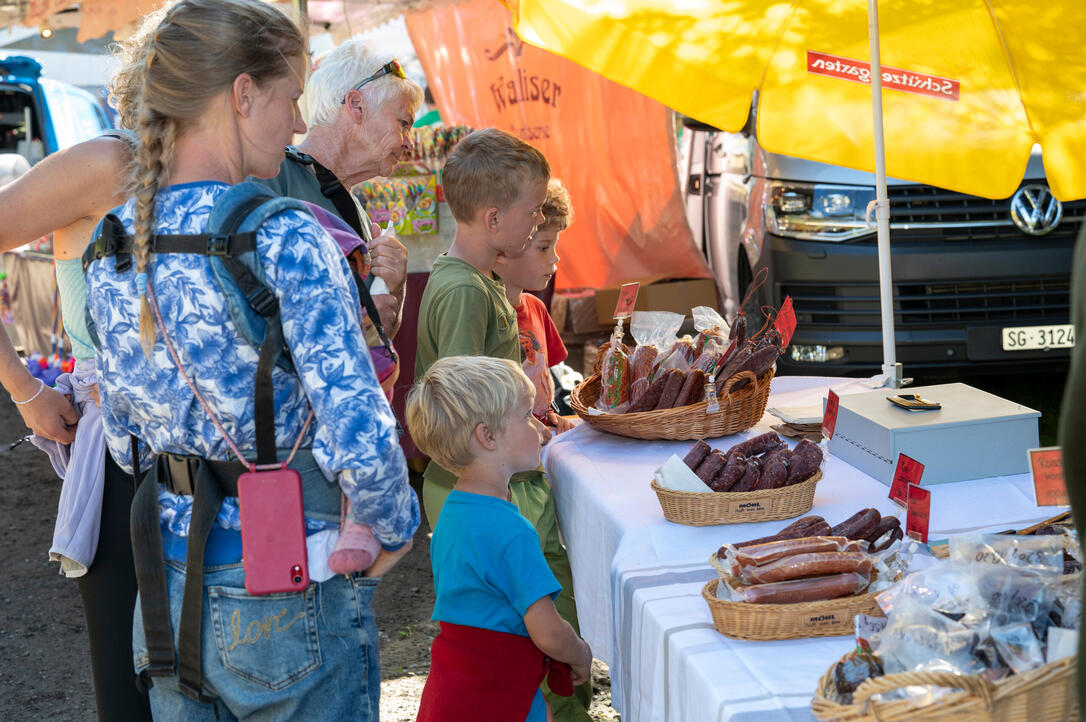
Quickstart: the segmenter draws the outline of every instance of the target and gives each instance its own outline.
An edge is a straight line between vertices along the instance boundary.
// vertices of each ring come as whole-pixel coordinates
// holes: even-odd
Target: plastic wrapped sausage
[[[683,461],[691,470],[696,471],[698,467],[705,459],[712,450],[710,446],[703,440],[698,440],[683,459]]]
[[[635,403],[649,388],[656,358],[658,353],[656,347],[652,345],[638,345],[631,356],[631,370],[630,401]]]
[[[611,344],[604,354],[603,360],[600,367],[601,391],[597,406],[604,410],[614,409],[629,401],[630,373],[630,362],[629,357],[620,344],[613,339]]]
[[[653,410],[659,401],[667,381],[666,375],[658,373],[654,378],[651,384],[642,396],[628,408],[627,413],[649,411]]]
[[[731,589],[732,600],[753,603],[777,604],[806,602],[831,599],[856,594],[866,589],[870,582],[870,577],[865,574],[851,572],[812,578],[735,587]]]
[[[849,540],[844,537],[820,536],[782,540],[736,549],[730,555],[734,560],[733,574],[738,575],[744,567],[765,565],[792,555],[822,552],[853,551],[863,551],[859,542]]]
[[[841,573],[854,572],[869,574],[872,568],[872,560],[866,553],[858,552],[825,551],[819,552],[793,554],[761,566],[748,566],[742,568],[740,577],[745,583],[754,584],[775,582]]]

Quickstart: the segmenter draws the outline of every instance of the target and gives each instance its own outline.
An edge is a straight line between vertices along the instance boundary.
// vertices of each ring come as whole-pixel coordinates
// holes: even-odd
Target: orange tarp
[[[672,277],[707,277],[711,275],[690,234],[678,185],[671,113],[665,106],[549,52],[523,44],[513,31],[511,13],[493,0],[478,0],[405,16],[408,30],[445,122],[478,128],[494,126],[523,137],[546,154],[555,177],[561,178],[569,189],[575,211],[575,224],[561,235],[560,260],[557,288],[602,287],[663,273]]]

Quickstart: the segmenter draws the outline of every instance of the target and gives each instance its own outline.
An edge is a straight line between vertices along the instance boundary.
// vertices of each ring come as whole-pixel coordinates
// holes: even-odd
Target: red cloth
[[[518,330],[522,354],[522,362],[525,373],[532,381],[536,389],[536,396],[532,412],[541,420],[545,419],[554,397],[554,385],[550,374],[549,367],[559,364],[568,357],[568,353],[546,307],[540,299],[528,293],[523,293],[521,304],[516,307]]]
[[[461,722],[468,719],[477,722],[524,722],[529,712],[533,698],[542,681],[546,677],[551,690],[560,696],[571,696],[573,692],[569,665],[556,662],[548,658],[537,648],[529,637],[479,628],[440,622],[441,631],[432,643],[430,672],[422,695],[417,722]]]

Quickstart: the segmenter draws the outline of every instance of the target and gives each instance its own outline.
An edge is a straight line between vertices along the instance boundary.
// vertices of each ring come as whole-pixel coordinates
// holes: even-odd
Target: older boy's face
[[[526,248],[537,228],[545,220],[541,210],[547,195],[547,182],[543,181],[527,187],[516,200],[500,212],[500,222],[498,243],[500,252],[510,257],[516,257]]]

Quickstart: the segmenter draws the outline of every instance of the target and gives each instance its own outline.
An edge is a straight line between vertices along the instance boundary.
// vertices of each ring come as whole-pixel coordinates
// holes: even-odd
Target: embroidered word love
[[[266,615],[260,620],[255,619],[249,622],[242,634],[242,619],[240,610],[235,609],[230,618],[230,630],[232,638],[232,642],[226,651],[231,651],[242,644],[252,645],[258,643],[261,639],[268,640],[273,632],[278,633],[286,631],[306,615],[304,611],[300,612],[284,625],[283,619],[287,614],[287,609],[283,608],[277,615]]]

